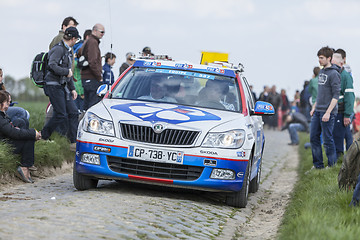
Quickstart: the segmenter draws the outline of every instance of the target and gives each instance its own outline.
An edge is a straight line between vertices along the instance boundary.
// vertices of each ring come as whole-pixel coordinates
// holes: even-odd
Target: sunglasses
[[[102,34],[105,34],[105,31],[96,30]]]

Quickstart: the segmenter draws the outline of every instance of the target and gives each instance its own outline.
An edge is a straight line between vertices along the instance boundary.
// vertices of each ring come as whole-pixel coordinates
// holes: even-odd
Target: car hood
[[[110,114],[114,123],[119,122],[126,122],[138,125],[147,122],[151,124],[158,122],[165,123],[168,125],[173,125],[173,127],[195,129],[209,130],[228,122],[235,120],[239,121],[243,118],[243,114],[228,111],[224,111],[212,109],[174,104],[150,102],[129,100],[109,99],[104,99],[102,102],[104,106]]]

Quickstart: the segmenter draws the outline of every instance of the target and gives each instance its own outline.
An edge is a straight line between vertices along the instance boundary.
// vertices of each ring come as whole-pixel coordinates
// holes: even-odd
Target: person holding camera
[[[68,27],[65,31],[62,41],[56,45],[49,51],[48,56],[49,60],[47,73],[45,77],[46,82],[44,88],[45,93],[48,97],[53,107],[53,114],[51,119],[46,123],[41,132],[43,139],[48,139],[54,130],[59,131],[60,134],[68,137],[71,143],[71,149],[76,145],[76,134],[78,122],[78,111],[74,101],[77,97],[77,95],[73,81],[72,62],[73,57],[71,48],[72,48],[80,37],[78,30],[74,27]]]

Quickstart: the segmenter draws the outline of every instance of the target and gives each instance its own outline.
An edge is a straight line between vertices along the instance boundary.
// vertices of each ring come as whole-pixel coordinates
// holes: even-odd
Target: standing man
[[[340,68],[331,64],[332,54],[333,56],[333,50],[328,47],[323,47],[318,51],[317,55],[319,59],[320,66],[322,66],[319,76],[318,85],[318,93],[316,102],[314,103],[310,114],[312,117],[311,121],[310,138],[313,160],[313,168],[320,169],[324,168],[322,149],[320,138],[320,134],[322,133],[326,155],[328,159],[328,166],[331,167],[336,163],[336,151],[333,136],[333,130],[335,121],[335,117],[337,113],[337,104],[340,92],[340,76],[339,72]]]
[[[89,64],[89,65],[81,70],[81,77],[82,83],[84,90],[84,110],[86,110],[100,101],[101,99],[96,93],[97,89],[102,83],[102,69],[101,54],[99,46],[100,40],[105,34],[105,30],[103,25],[99,24],[95,24],[92,30],[92,34],[90,35],[88,39],[82,47],[81,54],[85,57]]]
[[[308,88],[308,90],[311,95],[311,105],[313,105],[316,101],[317,94],[318,90],[318,76],[320,72],[320,68],[318,67],[314,67],[313,72],[313,77],[310,81]]]
[[[61,30],[59,30],[59,34],[58,35],[54,37],[49,46],[49,51],[53,47],[58,43],[62,41],[64,34],[65,30],[70,27],[77,27],[78,23],[79,24],[73,17],[69,16],[64,19],[61,26]]]
[[[355,98],[353,86],[353,80],[351,76],[348,72],[344,70],[344,65],[345,61],[340,52],[335,51],[333,55],[332,63],[335,64],[341,68],[340,72],[341,82],[341,86],[339,99],[338,104],[338,114],[336,115],[334,128],[333,132],[334,142],[335,142],[337,159],[343,155],[344,151],[344,140],[346,133],[351,138],[346,140],[346,151],[352,143],[352,136],[350,128],[351,121],[351,117],[354,112],[354,104]]]
[[[258,101],[257,100],[256,94],[253,90],[253,85],[250,85],[249,87],[252,95],[253,97],[254,102]]]
[[[135,54],[131,52],[127,52],[129,53],[126,53],[126,62],[124,62],[121,66],[119,70],[119,76],[129,67],[133,65],[135,61]]]
[[[71,143],[70,149],[74,149],[76,142],[76,136],[78,121],[78,111],[74,101],[77,97],[73,80],[73,74],[71,69],[73,56],[72,55],[72,48],[80,37],[76,27],[70,27],[65,30],[63,40],[51,49],[48,54],[49,61],[48,66],[49,71],[47,73],[45,77],[46,82],[44,88],[45,93],[48,97],[53,107],[53,114],[50,120],[46,123],[41,132],[43,139],[47,140],[55,129],[62,135],[67,135]]]
[[[66,29],[70,27],[77,27],[78,23],[79,24],[76,20],[76,19],[71,16],[67,17],[63,20],[61,27],[57,36],[55,36],[49,45],[49,50],[51,50],[56,44],[60,43],[63,39],[64,34]],[[45,124],[49,121],[53,114],[53,106],[51,105],[50,104],[46,110]],[[74,58],[73,60],[72,67],[72,71],[74,72],[75,65],[74,64]],[[72,54],[74,53],[73,51]]]

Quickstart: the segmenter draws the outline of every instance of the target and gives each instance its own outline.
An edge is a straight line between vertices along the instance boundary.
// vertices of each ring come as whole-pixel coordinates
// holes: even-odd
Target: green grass
[[[299,179],[292,194],[292,198],[286,210],[279,232],[279,239],[359,239],[360,231],[359,222],[360,224],[360,208],[349,207],[353,192],[340,191],[338,187],[337,178],[341,163],[332,168],[320,170],[313,170],[306,174],[304,173],[312,167],[312,160],[311,149],[304,149],[303,144],[309,141],[308,135],[302,133],[299,148],[300,161],[298,173]],[[326,166],[327,159],[324,153],[324,162]]]
[[[35,165],[38,167],[57,167],[61,166],[64,161],[73,161],[74,157],[74,153],[69,150],[69,141],[64,137],[54,132],[50,139],[53,141],[43,141],[43,140],[35,142]],[[29,111],[30,115],[30,128],[34,128],[40,131],[43,127],[45,119],[45,109],[48,103],[46,102],[22,102],[16,106],[22,107]],[[15,172],[16,166],[18,166],[20,162],[20,156],[13,154],[12,149],[7,143],[0,142],[0,175],[8,173],[12,174]]]

